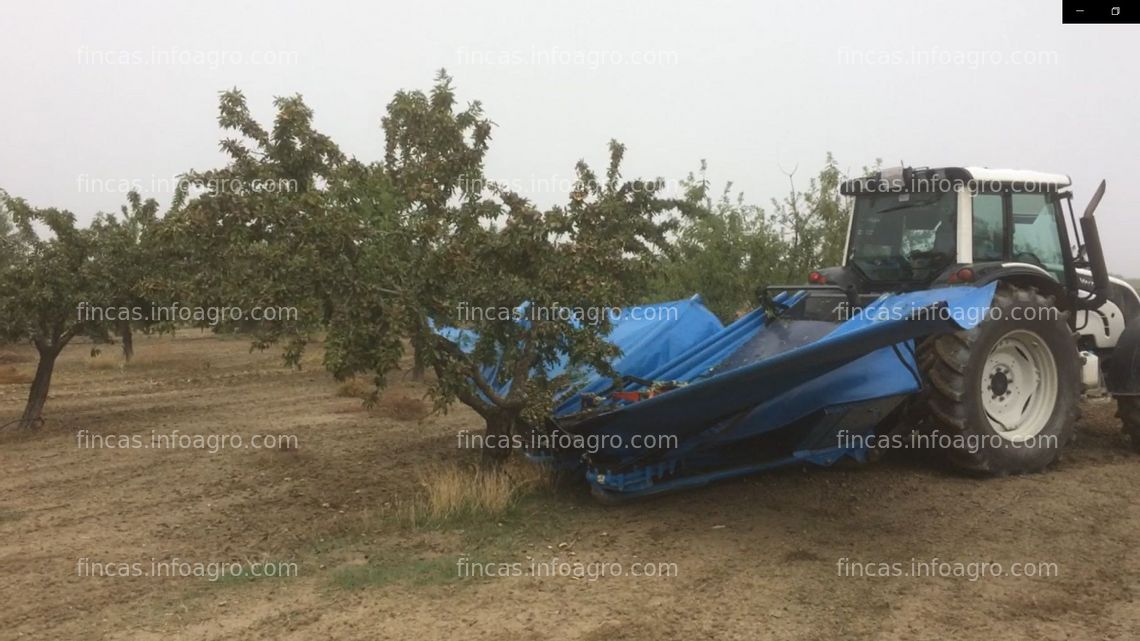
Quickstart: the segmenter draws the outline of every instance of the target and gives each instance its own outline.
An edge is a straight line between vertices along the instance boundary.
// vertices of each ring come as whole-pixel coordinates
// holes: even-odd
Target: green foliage
[[[14,207],[20,202],[9,196],[4,190],[0,189],[0,269],[10,266],[30,250],[36,238],[32,225],[33,218],[18,214]]]
[[[542,414],[550,403],[554,391],[565,385],[576,368],[588,366],[606,374],[616,349],[603,339],[612,324],[605,315],[595,324],[554,312],[557,308],[586,309],[627,305],[641,297],[648,287],[657,255],[668,243],[668,234],[676,225],[675,219],[662,215],[678,205],[659,196],[659,184],[621,180],[620,167],[624,147],[611,142],[610,163],[602,180],[582,161],[576,167],[578,185],[566,204],[542,213],[521,196],[495,188],[493,198],[455,208],[460,232],[436,239],[437,246],[424,263],[428,274],[439,274],[438,285],[417,304],[420,337],[431,346],[426,362],[437,370],[439,400],[445,403],[456,396],[488,418],[497,414]],[[465,327],[479,336],[469,354],[431,331],[427,320],[438,326]],[[497,314],[468,313],[474,310],[512,310],[526,304],[536,311],[523,322]],[[553,379],[545,373],[565,355],[569,358],[570,373]],[[501,363],[499,380],[485,380],[480,369],[497,361]],[[509,380],[514,381],[509,391],[500,395],[494,389]],[[471,394],[466,380],[473,380],[482,395]]]
[[[17,231],[5,204],[6,200],[6,195],[0,191],[0,269],[10,262],[18,249],[16,234]]]
[[[566,204],[543,213],[522,197],[487,181],[482,166],[492,127],[477,101],[458,111],[450,77],[441,71],[431,92],[400,92],[390,104],[383,120],[387,143],[384,166],[371,168],[372,179],[361,183],[361,192],[340,197],[345,202],[375,201],[376,175],[382,171],[393,198],[378,205],[395,204],[395,216],[372,215],[382,223],[362,240],[353,291],[372,289],[375,295],[358,301],[330,324],[327,357],[329,368],[340,377],[368,371],[380,381],[399,356],[398,336],[408,336],[423,362],[437,373],[431,389],[439,409],[458,399],[480,412],[494,431],[508,432],[520,417],[541,415],[551,406],[553,393],[567,381],[545,373],[566,354],[572,369],[590,366],[606,373],[615,348],[603,339],[611,322],[579,323],[568,316],[536,313],[527,323],[497,312],[529,304],[532,309],[581,308],[624,305],[645,294],[655,265],[677,223],[665,213],[681,204],[660,197],[660,182],[624,181],[619,171],[625,147],[610,143],[610,163],[601,179],[584,161],[576,165],[577,183]],[[436,333],[438,327],[461,327],[479,337],[470,345],[461,345]],[[485,379],[482,367],[501,361],[499,379]],[[507,380],[514,380],[508,392],[498,390]]]
[[[395,367],[403,351],[400,336],[409,337],[420,362],[424,363],[435,337],[429,320],[446,312],[447,299],[440,289],[458,284],[446,261],[438,258],[452,238],[475,232],[485,205],[479,202],[484,188],[482,166],[492,127],[477,101],[458,112],[450,78],[441,69],[431,92],[401,91],[392,99],[381,122],[386,136],[384,163],[360,167],[355,179],[342,182],[344,189],[336,200],[351,207],[365,222],[365,232],[360,241],[358,262],[348,286],[353,305],[340,311],[330,326],[325,363],[338,378],[368,372],[379,386],[385,373]]]
[[[23,415],[18,423],[28,428],[41,422],[56,359],[63,348],[76,336],[85,336],[97,343],[110,342],[111,325],[102,314],[84,313],[92,307],[102,307],[128,298],[133,283],[111,277],[123,273],[119,260],[135,260],[127,252],[122,227],[103,217],[87,229],[77,227],[73,213],[52,208],[34,208],[23,200],[0,193],[0,209],[8,223],[4,237],[5,259],[0,265],[0,308],[5,312],[0,318],[0,342],[31,342],[37,348],[39,359]],[[150,204],[145,206],[133,195],[132,206],[137,205],[140,212],[153,212]],[[43,237],[34,231],[38,223],[48,232]]]
[[[733,196],[731,183],[727,184],[718,198],[714,200],[709,194],[703,161],[700,174],[689,176],[685,184],[687,195],[697,214],[683,223],[677,238],[677,256],[675,260],[665,262],[658,273],[653,297],[657,299],[678,299],[700,292],[707,307],[725,321],[731,321],[738,313],[754,306],[756,289],[760,285],[779,281],[785,274],[781,263],[787,248],[778,231],[761,207],[745,204],[743,193]]]
[[[132,329],[149,330],[157,319],[151,318],[150,310],[162,295],[156,291],[154,283],[161,280],[157,273],[163,267],[163,257],[156,238],[159,204],[153,199],[143,200],[137,192],[128,192],[128,203],[121,207],[120,215],[98,214],[90,228],[101,240],[97,247],[99,256],[95,263],[99,268],[96,278],[105,285],[107,298],[91,302],[95,305],[130,311],[130,317],[117,323],[116,331],[125,342],[124,353],[129,360],[130,352],[127,348]]]
[[[87,319],[77,312],[81,303],[89,303],[110,298],[115,288],[100,276],[110,268],[111,255],[106,251],[109,241],[106,230],[95,227],[84,229],[76,227],[75,217],[71,212],[50,208],[34,208],[25,201],[2,194],[3,206],[16,231],[6,238],[7,260],[0,273],[0,307],[6,311],[0,318],[0,342],[31,341],[42,352],[56,352],[75,336],[87,336],[97,341],[109,341],[107,325],[95,319]],[[48,230],[47,238],[36,235],[33,226],[37,222]]]
[[[286,340],[286,357],[295,364],[311,332],[327,328],[325,365],[339,378],[368,373],[379,386],[400,360],[403,338],[409,338],[420,359],[437,374],[431,389],[439,409],[458,399],[470,405],[500,431],[508,431],[521,416],[543,414],[564,382],[545,373],[568,354],[572,368],[590,366],[606,372],[616,348],[602,339],[611,326],[608,318],[582,323],[569,316],[549,314],[524,322],[496,313],[472,316],[471,310],[512,310],[526,303],[543,309],[615,307],[638,300],[647,290],[659,257],[667,252],[678,217],[664,214],[685,205],[660,197],[660,182],[625,181],[619,171],[625,148],[612,141],[609,165],[601,178],[583,162],[576,164],[578,183],[566,204],[543,212],[519,196],[486,181],[482,169],[493,126],[477,102],[460,109],[447,73],[441,71],[431,92],[398,92],[383,119],[386,141],[384,162],[368,165],[347,158],[312,126],[312,113],[299,97],[277,100],[278,113],[271,132],[253,120],[239,91],[222,94],[219,125],[234,136],[221,143],[230,160],[224,169],[188,173],[187,180],[205,191],[182,194],[163,223],[160,244],[174,266],[168,287],[181,300],[204,306],[291,306],[300,309],[300,321],[242,323],[231,328],[255,332],[257,347]],[[461,345],[438,334],[438,327],[463,327],[480,337],[473,345]],[[486,380],[482,368],[502,358],[501,378]],[[266,190],[257,186],[283,183],[292,188]],[[507,379],[514,381],[509,391],[497,391]]]
[[[652,297],[674,299],[700,293],[708,307],[726,322],[757,305],[757,290],[767,285],[803,283],[812,269],[841,264],[851,206],[839,193],[839,186],[845,177],[832,156],[828,153],[824,166],[803,191],[797,189],[793,174],[789,176],[789,193],[781,200],[773,200],[771,214],[759,206],[746,204],[742,193],[733,196],[731,183],[727,184],[718,199],[711,198],[703,161],[700,174],[689,176],[685,184],[687,199],[698,214],[683,223],[677,239],[678,253],[675,259],[664,263],[657,277]]]
[[[259,348],[284,340],[288,362],[297,363],[310,333],[326,324],[334,313],[339,281],[352,270],[359,220],[334,202],[336,183],[358,170],[329,138],[312,127],[313,113],[299,95],[275,100],[277,114],[270,130],[253,120],[241,91],[233,90],[221,94],[218,123],[230,136],[219,145],[230,161],[223,169],[187,173],[183,182],[191,187],[179,194],[160,231],[160,243],[170,267],[167,280],[157,286],[182,305],[206,308],[235,308],[247,314],[239,320],[225,318],[215,330],[250,332]],[[249,317],[251,309],[295,308],[296,316],[287,320],[256,320]]]
[[[800,192],[796,186],[794,172],[788,175],[789,192],[782,200],[772,199],[774,219],[787,246],[785,255],[781,262],[784,267],[783,283],[802,283],[810,271],[817,268],[841,264],[851,202],[839,194],[838,188],[844,177],[830,152],[820,173],[809,180],[806,190]]]

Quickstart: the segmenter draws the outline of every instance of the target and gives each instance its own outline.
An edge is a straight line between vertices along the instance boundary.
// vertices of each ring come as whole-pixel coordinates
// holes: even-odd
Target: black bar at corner
[[[1062,14],[1062,23],[1067,24],[1140,24],[1140,4],[1132,0],[1063,0]]]

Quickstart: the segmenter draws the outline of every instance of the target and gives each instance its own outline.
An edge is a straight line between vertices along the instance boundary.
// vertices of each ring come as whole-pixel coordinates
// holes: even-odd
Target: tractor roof
[[[945,190],[964,183],[983,189],[1014,186],[1016,188],[1043,189],[1048,191],[1061,190],[1071,185],[1071,179],[1065,175],[1027,170],[999,169],[984,167],[890,167],[867,176],[846,181],[841,186],[841,193],[852,194],[863,192]]]
[[[1027,170],[1009,169],[997,169],[985,167],[967,167],[963,169],[970,174],[971,178],[978,182],[1035,184],[1050,185],[1062,187],[1071,185],[1071,179],[1066,175]]]

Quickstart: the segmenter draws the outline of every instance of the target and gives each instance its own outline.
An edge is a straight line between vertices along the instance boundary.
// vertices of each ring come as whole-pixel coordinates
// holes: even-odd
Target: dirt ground
[[[1077,442],[1048,474],[977,481],[910,459],[831,469],[789,469],[631,505],[604,507],[579,494],[541,492],[499,519],[435,524],[411,520],[424,467],[473,455],[456,447],[456,432],[481,426],[464,407],[421,421],[398,420],[342,395],[311,352],[302,371],[283,369],[276,352],[250,353],[246,342],[189,332],[175,338],[139,338],[134,363],[121,369],[113,352],[91,358],[88,345],[74,345],[62,356],[43,428],[34,434],[0,433],[0,638],[5,639],[639,639],[993,639],[1140,639],[1140,503],[1140,457],[1127,451],[1110,402],[1086,402]],[[92,576],[83,566],[173,559],[188,563],[276,561],[296,564],[297,576],[211,579],[199,576]],[[84,447],[88,437],[174,433],[185,435],[297,435],[296,447],[203,449]],[[625,567],[625,575],[465,578],[457,568],[478,561],[526,564],[554,559]],[[27,385],[0,384],[0,424],[18,416]],[[31,351],[8,349],[5,358],[17,374],[31,373]],[[898,562],[902,576],[857,576],[857,567]],[[667,576],[629,576],[638,563],[667,568]],[[975,575],[984,563],[1001,564],[1003,576]],[[915,560],[931,570],[915,577]]]

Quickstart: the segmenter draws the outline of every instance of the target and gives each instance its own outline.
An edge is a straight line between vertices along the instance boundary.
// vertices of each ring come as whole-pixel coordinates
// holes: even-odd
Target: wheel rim
[[[1036,333],[1026,330],[1013,330],[997,341],[986,360],[981,381],[982,406],[994,431],[1006,440],[1017,442],[1032,438],[1041,432],[1052,416],[1057,398],[1058,378],[1056,361],[1049,347]]]

